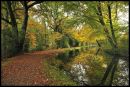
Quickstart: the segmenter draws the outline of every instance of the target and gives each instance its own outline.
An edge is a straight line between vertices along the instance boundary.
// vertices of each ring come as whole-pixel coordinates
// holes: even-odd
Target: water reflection
[[[75,81],[79,82],[81,86],[82,85],[87,84],[88,80],[88,78],[86,78],[86,73],[85,69],[82,64],[78,63],[80,64],[76,64],[72,65],[71,71],[70,71],[72,75],[73,76]]]
[[[73,80],[77,81],[80,85],[113,85],[123,86],[126,85],[127,87],[129,79],[128,76],[128,62],[124,61],[120,59],[115,56],[109,56],[105,54],[99,49],[94,48],[85,51],[84,49],[76,50],[68,51],[63,54],[58,55],[56,58],[57,59],[62,61],[63,62],[60,68],[64,69],[65,70],[72,76]],[[82,52],[80,51],[82,50]],[[119,60],[119,64],[118,62]]]
[[[118,64],[119,58],[115,56],[112,58],[112,60],[108,66],[105,72],[100,84],[98,85],[107,85],[111,86],[113,81],[114,74],[116,70]],[[107,79],[109,74],[111,74],[110,78],[107,84],[105,84],[105,83]]]
[[[70,59],[78,55],[80,51],[81,50],[76,49],[75,50],[67,51],[64,53],[59,54],[56,58],[57,59],[64,61],[63,62],[63,63],[67,63],[71,60]]]
[[[111,59],[105,59],[103,56],[99,55],[95,56],[94,53],[95,53],[95,49],[92,50],[86,51],[87,52],[82,52],[78,55],[71,59],[71,62],[70,62],[66,64],[67,67],[65,68],[71,67],[70,71],[72,72],[76,72],[75,73],[75,74],[73,73],[72,74],[72,75],[76,80],[77,81],[81,84],[80,85],[88,84],[90,85],[94,85],[98,84],[101,79],[101,75],[102,77],[103,73],[105,70],[104,70],[109,62],[110,61],[106,61]],[[80,73],[78,72],[82,73],[82,75],[77,74],[76,73]],[[80,68],[79,70],[79,64],[81,68],[81,66],[82,66],[81,70]],[[77,72],[75,71],[78,70]],[[83,79],[80,79],[81,78]]]
[[[129,82],[129,77],[128,79],[129,75],[129,71],[128,62],[121,59],[120,59],[118,63],[120,63],[118,65],[118,69],[116,75],[115,73],[115,77],[112,85],[115,86],[126,86],[130,84],[128,84]]]

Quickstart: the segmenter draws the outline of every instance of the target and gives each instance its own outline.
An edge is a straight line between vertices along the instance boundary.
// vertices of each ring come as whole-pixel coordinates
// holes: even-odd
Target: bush
[[[1,58],[7,58],[13,56],[15,53],[16,48],[15,47],[15,42],[13,38],[12,33],[10,29],[5,29],[1,30],[1,55],[2,53]]]

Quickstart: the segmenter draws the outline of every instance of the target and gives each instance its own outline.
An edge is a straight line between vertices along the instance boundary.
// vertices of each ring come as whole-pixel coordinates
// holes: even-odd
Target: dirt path
[[[24,54],[13,57],[9,60],[12,62],[10,62],[4,66],[2,66],[1,71],[1,85],[13,85],[22,86],[20,85],[24,86],[31,85],[31,86],[36,85],[47,85],[51,83],[51,81],[48,81],[48,80],[44,74],[44,69],[42,69],[42,63],[44,63],[44,59],[50,57],[56,56],[59,52],[64,52],[60,50],[50,50],[48,51],[38,51],[30,53],[24,53]]]

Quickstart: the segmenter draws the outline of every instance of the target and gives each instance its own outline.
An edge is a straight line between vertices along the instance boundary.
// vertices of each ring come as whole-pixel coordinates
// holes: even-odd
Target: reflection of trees
[[[118,63],[118,69],[115,74],[114,77],[114,79],[112,85],[115,86],[124,86],[129,84],[129,72],[128,61],[125,61],[120,59]]]
[[[87,84],[92,85],[94,85],[98,83],[100,83],[98,82],[102,79],[101,78],[100,79],[101,75],[103,75],[103,72],[105,67],[102,65],[107,65],[106,63],[110,62],[106,60],[108,59],[105,59],[102,55],[98,55],[94,56],[96,55],[94,54],[96,49],[94,48],[90,50],[86,52],[87,51],[82,52],[78,55],[73,58],[73,60],[71,57],[71,61],[68,63],[67,64],[68,67],[71,67],[71,70],[73,70],[73,66],[76,65],[80,64],[79,63],[84,67],[85,71],[85,73],[86,73],[84,77],[83,77],[84,79],[77,81],[84,85],[89,85]],[[78,78],[79,76],[80,78],[80,76],[75,73],[78,73],[79,71],[75,71],[75,69],[72,75],[76,75],[78,76],[74,76]],[[80,70],[81,73],[83,71],[81,70]],[[100,49],[97,50],[100,51]],[[87,82],[86,80],[87,77]],[[88,68],[89,67],[91,68]]]
[[[104,85],[105,82],[110,72],[111,72],[111,75],[109,85],[112,85],[112,81],[113,81],[114,74],[116,70],[119,59],[120,58],[114,57],[113,56],[112,60],[107,68],[107,69],[101,81],[100,85]]]
[[[102,82],[98,84],[100,85],[104,85],[109,74],[111,72],[110,80],[108,85],[110,85],[111,87],[113,80],[114,74],[116,70],[118,64],[119,58],[118,56],[117,58],[115,54],[112,59],[112,60],[108,66],[104,75],[101,81]],[[100,49],[101,48],[99,48],[96,53],[96,55],[99,53]],[[118,52],[113,52],[116,53]]]
[[[85,52],[80,52],[80,54],[78,50],[68,52],[68,54],[67,58],[65,58],[66,60],[68,58],[69,62],[63,63],[65,64],[65,68],[71,72],[72,76],[74,76],[76,80],[77,79],[80,84],[89,86],[92,85],[101,85],[99,86],[107,85],[111,86],[111,85],[115,84],[115,81],[117,78],[115,78],[115,73],[116,71],[117,72],[117,67],[119,59],[119,56],[115,54],[116,53],[117,53],[116,50],[112,59],[108,57],[109,58],[105,58],[106,56],[104,53],[103,55],[101,51],[104,51],[101,48],[97,49],[94,48]],[[118,75],[116,76],[122,80],[118,74],[119,74],[119,73],[116,73]],[[62,60],[63,58],[64,57],[66,57],[64,56],[66,55],[62,55],[61,58]],[[84,74],[81,73],[84,72],[84,70],[82,68],[86,69]],[[118,66],[119,72],[120,72],[120,68]],[[126,76],[123,76],[123,78],[126,78]],[[79,73],[83,75],[81,75],[77,74]],[[128,80],[124,80],[125,82]],[[66,61],[64,60],[63,60],[64,62]],[[126,65],[125,69],[127,67]],[[104,72],[105,70],[105,74]],[[86,79],[87,77],[87,81]],[[78,79],[79,78],[81,79]]]
[[[110,80],[108,80],[109,82],[108,86],[109,85],[110,86],[114,85],[121,86],[128,85],[129,78],[128,77],[128,70],[129,72],[127,62],[122,60],[118,57],[116,57],[116,54],[112,59],[112,60],[107,68],[105,73],[102,79],[100,84],[98,85],[104,85],[106,81],[106,80],[108,77],[109,73],[111,73]],[[118,67],[118,71],[117,69],[117,65],[119,65]],[[123,64],[120,63],[121,61],[122,63]],[[116,70],[116,74],[115,72]]]
[[[88,80],[88,78],[86,78],[86,73],[85,69],[82,64],[78,63],[80,64],[76,64],[72,65],[71,71],[70,71],[74,79],[75,80],[81,83],[79,84],[82,85],[87,84]]]
[[[101,49],[102,48],[98,48],[98,49],[95,54],[96,56],[98,54]]]

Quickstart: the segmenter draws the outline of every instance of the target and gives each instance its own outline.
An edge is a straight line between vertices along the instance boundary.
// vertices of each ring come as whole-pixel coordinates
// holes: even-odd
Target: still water
[[[128,61],[124,60],[123,59],[116,56],[109,55],[104,52],[101,49],[95,48],[88,49],[87,48],[83,49],[78,49],[64,52],[64,53],[58,55],[53,61],[60,61],[54,64],[55,65],[61,69],[62,69],[66,72],[64,73],[71,76],[70,77],[80,85],[91,85],[89,86],[97,85],[101,84],[108,85],[112,82],[112,86],[128,86],[129,84],[129,70]],[[112,79],[113,77],[113,82],[112,80],[111,77]],[[115,73],[114,71],[115,69]]]

